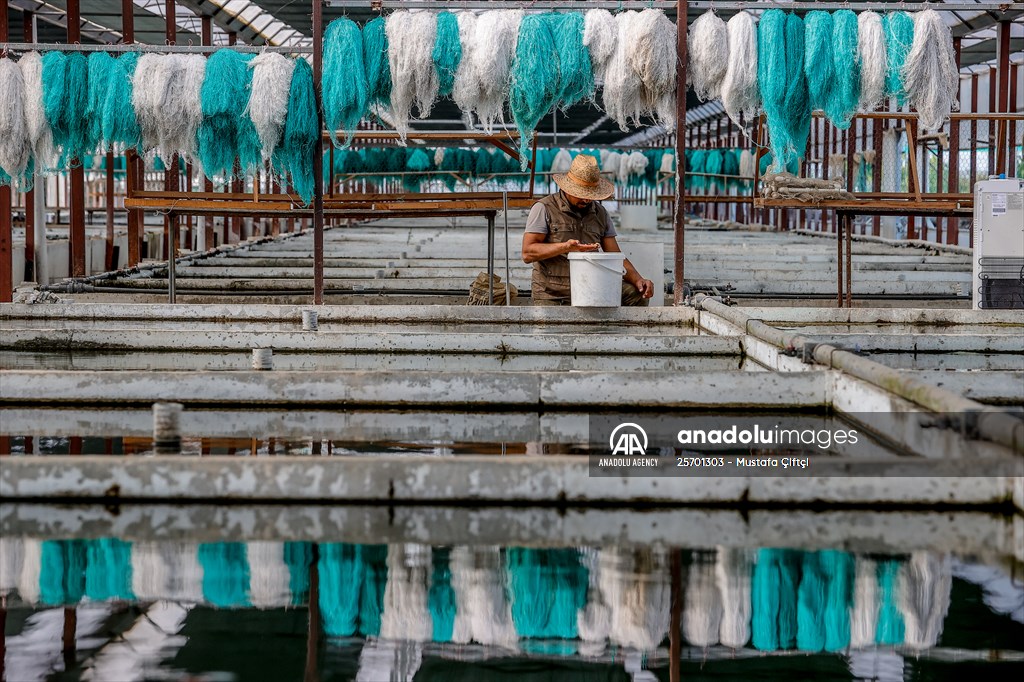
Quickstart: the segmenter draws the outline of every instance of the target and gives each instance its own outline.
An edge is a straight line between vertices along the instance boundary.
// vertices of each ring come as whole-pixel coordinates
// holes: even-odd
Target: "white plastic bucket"
[[[570,252],[568,256],[570,267],[571,305],[575,307],[620,307],[621,301],[623,276],[625,272],[623,264],[625,258],[624,254],[616,252]]]

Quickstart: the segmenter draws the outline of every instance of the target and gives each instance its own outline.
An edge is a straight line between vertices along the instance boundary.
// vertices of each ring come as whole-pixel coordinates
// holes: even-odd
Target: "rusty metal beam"
[[[950,123],[949,146],[948,191],[952,193],[959,193],[959,187],[960,121],[954,119]],[[946,219],[947,226],[945,242],[949,244],[958,244],[959,236],[959,220],[954,215]],[[958,69],[961,63],[962,49],[962,38],[956,36],[953,40],[955,59]],[[937,223],[937,233],[941,228]],[[958,87],[957,98],[959,102],[959,89]]]
[[[79,159],[73,159],[71,163],[70,178],[70,202],[69,229],[70,247],[69,251],[71,276],[76,277],[86,275],[85,206],[84,170]],[[69,44],[81,42],[81,17],[79,0],[67,0],[67,40]]]
[[[322,142],[314,147],[313,154],[314,193],[313,201],[314,263],[314,305],[322,305],[324,301],[324,216],[323,194]],[[313,76],[316,101],[321,101],[322,56],[323,40],[323,3],[319,0],[312,0],[312,20]],[[318,130],[323,130],[323,118],[321,110],[317,107]]]
[[[1001,113],[1009,113],[1009,77],[1010,63],[1009,59],[1010,51],[1010,21],[1000,21],[998,29],[998,57],[997,64],[998,74],[997,111]],[[997,148],[996,173],[1004,173],[1009,177],[1013,177],[1012,163],[1008,163],[1008,153],[1007,136],[1008,126],[1006,122],[1000,121],[997,126],[996,144]]]
[[[676,306],[683,305],[685,284],[684,269],[685,239],[685,190],[683,180],[685,176],[685,138],[682,132],[686,128],[687,56],[687,18],[688,4],[686,0],[677,0],[677,7],[677,45],[676,127],[677,131],[675,148],[676,164],[676,198],[673,222],[674,231],[673,280],[673,299]]]

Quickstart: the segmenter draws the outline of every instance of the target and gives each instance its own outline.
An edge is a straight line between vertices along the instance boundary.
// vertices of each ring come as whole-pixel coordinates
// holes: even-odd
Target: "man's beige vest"
[[[549,232],[545,243],[561,243],[575,238],[582,243],[600,243],[606,232],[608,219],[606,209],[595,201],[581,214],[574,212],[561,192],[557,192],[538,201],[546,207]],[[543,299],[570,299],[569,261],[565,255],[558,256],[535,262],[532,277],[532,296],[534,300]]]

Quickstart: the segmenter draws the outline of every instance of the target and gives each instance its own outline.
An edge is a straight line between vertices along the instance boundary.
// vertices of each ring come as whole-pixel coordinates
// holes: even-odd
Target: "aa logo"
[[[643,428],[634,423],[622,423],[611,432],[609,443],[612,455],[639,456],[645,455],[648,444],[648,437]]]

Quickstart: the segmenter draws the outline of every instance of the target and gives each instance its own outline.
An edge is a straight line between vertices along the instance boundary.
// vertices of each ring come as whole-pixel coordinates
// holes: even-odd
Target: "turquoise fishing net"
[[[432,58],[439,81],[439,96],[450,96],[453,90],[455,75],[462,58],[462,51],[456,14],[444,10],[437,15],[437,30]]]
[[[687,162],[688,180],[689,186],[693,191],[701,193],[708,188],[708,177],[702,174],[707,172],[706,167],[708,156],[708,150],[702,149],[693,150]]]
[[[385,17],[377,17],[364,25],[362,30],[363,54],[366,72],[367,90],[368,101],[386,107],[390,105],[390,101],[392,85],[390,66],[388,58],[388,40],[385,30]]]
[[[830,13],[823,11],[812,11],[805,16],[805,53],[804,70],[807,81],[809,98],[812,109],[824,109],[830,95],[833,84],[833,18]]]
[[[879,604],[875,643],[885,646],[898,646],[904,644],[905,634],[905,622],[899,606],[899,581],[900,561],[893,559],[888,559],[879,563],[877,570],[879,593]]]
[[[740,172],[740,158],[741,150],[737,149],[725,149],[723,159],[722,174],[729,176],[738,176]],[[725,179],[726,187],[731,189],[736,188],[741,186],[741,182],[738,177],[730,177]]]
[[[140,143],[140,131],[132,103],[133,84],[132,80],[139,57],[138,53],[129,52],[120,55],[111,69],[109,85],[106,95],[102,113],[102,139],[109,144],[121,145],[127,148],[137,148]]]
[[[588,572],[579,562],[578,552],[573,549],[539,549],[514,547],[507,550],[506,562],[509,579],[509,592],[512,619],[518,634],[523,638],[562,639],[575,639],[577,635],[577,612],[586,605],[586,591],[588,584]]]
[[[850,616],[853,606],[854,557],[849,553],[837,550],[825,550],[818,553],[819,564],[826,578],[827,585],[824,610],[825,650],[832,652],[845,650],[849,646],[851,633],[850,626]]]
[[[45,53],[42,58],[42,73],[44,114],[52,129],[54,143],[61,151],[58,167],[65,168],[87,151],[88,123],[86,113],[88,102],[88,64],[86,56],[81,53],[65,53],[53,51]]]
[[[362,555],[364,562],[364,579],[359,608],[359,632],[364,636],[379,636],[383,611],[383,600],[387,582],[387,555],[388,549],[386,545],[363,545],[362,550]]]
[[[912,46],[914,35],[914,20],[907,12],[898,11],[889,13],[883,16],[883,28],[885,36],[887,61],[886,96],[897,98],[898,103],[901,107],[905,102],[907,94],[902,72],[909,52]]]
[[[292,187],[306,206],[312,201],[314,190],[313,155],[320,146],[320,131],[312,71],[307,61],[301,58],[296,60],[291,82],[287,112],[281,143],[274,152],[274,166],[280,174],[289,176]]]
[[[78,603],[85,594],[85,574],[87,562],[87,543],[83,540],[62,540],[58,541],[45,541],[41,543],[39,583],[39,598],[43,604],[54,605],[69,605]]]
[[[707,174],[706,181],[708,189],[712,191],[720,190],[723,186],[723,179],[717,176],[723,173],[724,159],[723,150],[717,148],[708,150],[705,158],[704,169]]]
[[[218,176],[233,177],[235,160],[244,153],[249,161],[255,146],[255,156],[259,160],[260,152],[259,142],[250,118],[243,113],[249,96],[248,86],[251,81],[251,71],[246,65],[255,55],[244,55],[229,49],[215,51],[208,59],[201,92],[201,103],[203,118],[198,131],[198,154],[205,176],[211,180]]]
[[[764,651],[772,651],[790,649],[795,645],[798,628],[798,587],[801,561],[800,552],[794,550],[760,549],[758,553],[752,576],[751,595],[752,618],[751,623],[752,643],[755,648]]]
[[[525,157],[529,150],[536,125],[551,109],[557,100],[560,92],[559,56],[551,26],[551,21],[547,15],[529,14],[522,19],[511,72],[511,86],[509,96],[509,107],[520,135],[520,153]],[[522,165],[525,169],[526,162],[524,157]]]
[[[385,171],[392,174],[402,173],[405,169],[409,152],[407,148],[398,147],[387,150]]]
[[[319,604],[324,630],[329,637],[348,637],[356,633],[359,620],[360,606],[360,597],[366,573],[362,553],[363,547],[359,545],[336,543],[321,543],[319,547],[318,571],[319,579]]]
[[[296,607],[306,603],[310,587],[310,566],[312,562],[312,548],[309,542],[285,542],[283,546],[284,561],[288,568],[289,574],[289,589],[291,596],[291,604]]]
[[[852,117],[856,114],[860,97],[861,67],[858,49],[858,22],[856,14],[850,10],[840,10],[833,14],[833,49],[834,85],[825,107],[826,115],[838,129],[849,129]]]
[[[223,608],[248,606],[249,602],[250,571],[245,543],[236,542],[200,543],[198,550],[198,560],[203,569],[202,588],[204,598],[212,605]]]
[[[105,52],[95,52],[88,56],[88,88],[86,114],[88,123],[86,148],[93,150],[99,149],[104,141],[103,130],[104,120],[103,116],[110,80],[115,63],[115,59]],[[123,92],[118,94],[123,97]]]
[[[347,146],[351,140],[350,134],[342,141],[337,140],[337,130],[354,131],[367,110],[369,94],[363,55],[363,38],[358,26],[348,18],[342,17],[329,24],[324,35],[322,89],[322,101],[325,123],[335,146]]]
[[[424,149],[415,149],[408,156],[406,161],[405,170],[407,174],[403,176],[403,186],[407,191],[414,192],[419,191],[422,183],[430,177],[426,174],[433,169],[433,163],[432,159]]]
[[[432,642],[451,642],[457,608],[455,592],[451,586],[450,553],[447,548],[435,548],[432,554],[432,573],[428,595],[428,605],[432,622]]]
[[[583,42],[585,18],[582,12],[569,12],[567,13],[546,15],[558,54],[559,78],[559,88],[557,99],[560,108],[564,110],[585,99],[592,99],[596,89],[589,49]]]
[[[776,8],[765,12],[758,26],[758,76],[773,157],[784,164],[804,151],[810,128],[811,109],[804,69],[805,47],[803,21],[794,14],[788,15]]]
[[[804,552],[802,558],[797,603],[797,628],[796,647],[801,651],[818,652],[824,649],[825,639],[824,607],[826,599],[826,577],[820,565],[818,552]]]
[[[133,600],[132,583],[131,543],[113,538],[103,538],[87,541],[87,563],[85,573],[85,594],[89,599],[98,601],[111,600]]]

